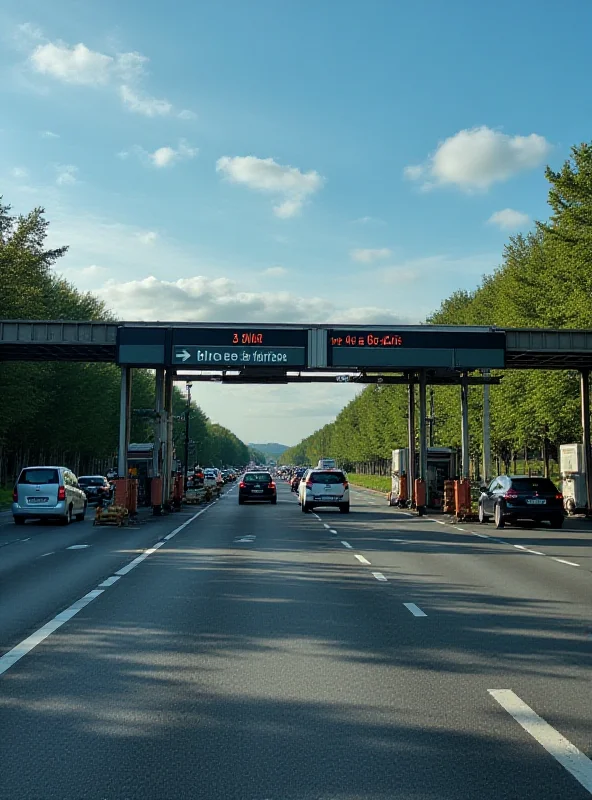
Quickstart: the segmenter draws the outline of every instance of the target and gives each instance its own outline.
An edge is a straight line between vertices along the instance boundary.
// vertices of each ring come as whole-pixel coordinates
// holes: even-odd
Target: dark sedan
[[[78,478],[78,483],[80,487],[85,493],[89,502],[107,500],[111,498],[112,492],[112,487],[106,477],[98,475],[82,476]]]
[[[515,523],[520,521],[549,522],[553,528],[561,528],[564,520],[563,496],[556,486],[548,478],[538,477],[501,475],[494,479],[489,486],[482,486],[479,501],[479,521],[484,524],[492,515],[497,528],[503,528],[506,522]]]
[[[265,501],[273,504],[277,504],[277,494],[276,485],[269,472],[257,471],[244,473],[239,485],[239,489],[238,500],[239,504],[243,504],[247,501]]]

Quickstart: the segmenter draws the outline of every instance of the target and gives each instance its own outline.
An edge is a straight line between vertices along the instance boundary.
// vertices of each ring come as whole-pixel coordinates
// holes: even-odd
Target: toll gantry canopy
[[[505,329],[483,326],[387,325],[377,326],[341,325],[191,323],[181,322],[116,322],[0,320],[0,360],[112,362],[122,366],[169,369],[180,375],[196,370],[217,373],[224,381],[253,380],[257,374],[270,381],[280,376],[296,380],[311,380],[307,373],[334,373],[326,379],[335,380],[335,373],[406,373],[426,369],[443,378],[480,369],[566,369],[583,370],[592,368],[592,330]]]

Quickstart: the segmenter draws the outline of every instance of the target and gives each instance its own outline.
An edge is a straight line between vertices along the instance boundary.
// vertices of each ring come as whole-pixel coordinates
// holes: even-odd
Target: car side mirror
[[[484,493],[486,493],[488,490],[488,486],[486,485],[481,485],[480,487],[480,491]]]

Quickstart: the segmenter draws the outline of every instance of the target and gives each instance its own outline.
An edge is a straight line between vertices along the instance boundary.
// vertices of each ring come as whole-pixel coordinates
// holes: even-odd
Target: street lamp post
[[[187,402],[185,416],[185,438],[184,461],[184,488],[187,492],[188,474],[189,444],[189,431],[190,421],[191,399],[191,383],[187,382],[186,386],[187,394]]]

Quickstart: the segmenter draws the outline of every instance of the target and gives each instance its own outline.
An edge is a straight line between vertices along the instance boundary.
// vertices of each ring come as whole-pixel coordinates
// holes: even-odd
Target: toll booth
[[[458,474],[458,451],[453,448],[442,448],[432,447],[427,449],[426,507],[438,509],[443,507],[444,495],[444,481],[456,478]],[[409,448],[402,448],[392,451],[392,462],[391,475],[392,485],[390,505],[407,505],[409,498],[410,477],[409,472]],[[419,454],[416,450],[415,457],[415,476],[419,473]]]
[[[151,505],[151,483],[154,476],[154,443],[133,443],[129,445],[127,454],[128,472],[128,476],[138,480],[138,506],[147,506]]]
[[[583,445],[578,443],[560,445],[560,470],[562,481],[562,490],[565,509],[570,514],[587,511],[587,492]]]

